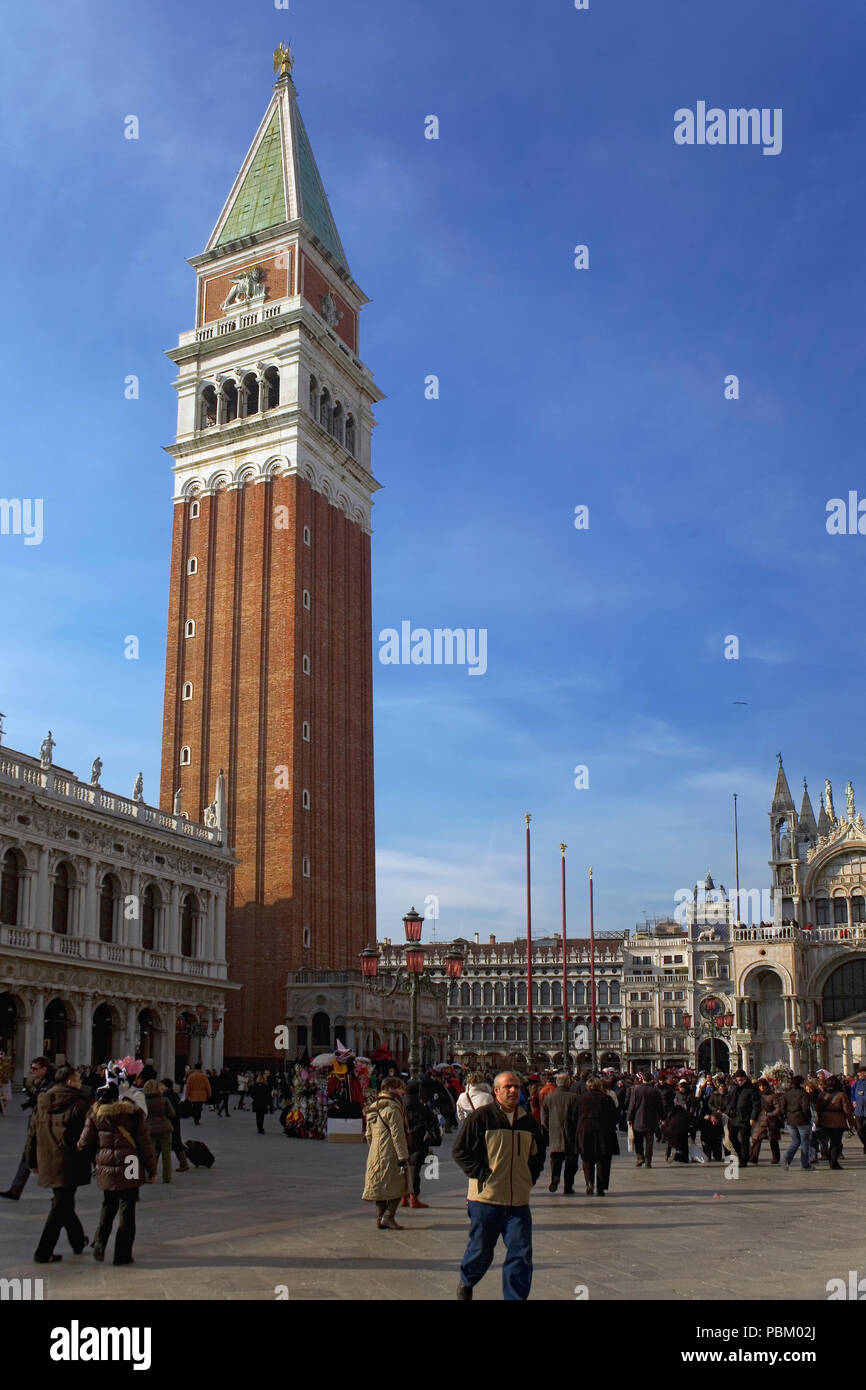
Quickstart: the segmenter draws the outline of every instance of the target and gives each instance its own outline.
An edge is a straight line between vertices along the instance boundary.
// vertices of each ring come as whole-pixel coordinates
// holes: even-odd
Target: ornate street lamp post
[[[403,919],[406,942],[404,949],[405,963],[397,967],[391,986],[375,984],[379,965],[379,947],[367,946],[360,954],[362,975],[369,990],[382,997],[391,997],[399,988],[408,993],[410,1006],[410,1032],[409,1069],[411,1079],[417,1080],[420,1073],[420,1055],[418,1031],[418,995],[425,989],[435,996],[439,990],[439,985],[424,964],[425,950],[420,942],[423,919],[415,910],[413,906]],[[459,980],[465,958],[462,948],[453,945],[445,957],[446,973],[449,979]]]

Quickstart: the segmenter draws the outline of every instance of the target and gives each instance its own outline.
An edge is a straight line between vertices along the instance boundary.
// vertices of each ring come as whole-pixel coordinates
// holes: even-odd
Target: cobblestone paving
[[[361,1202],[365,1146],[285,1140],[274,1115],[266,1118],[266,1135],[258,1137],[252,1115],[233,1111],[229,1119],[206,1113],[199,1130],[187,1121],[184,1135],[204,1139],[216,1156],[215,1167],[175,1175],[171,1185],[146,1186],[139,1204],[134,1266],[117,1269],[96,1263],[88,1252],[75,1258],[62,1234],[57,1246],[63,1264],[36,1266],[31,1259],[50,1198],[31,1176],[20,1202],[0,1201],[0,1277],[43,1277],[46,1299],[184,1299],[273,1300],[282,1285],[291,1299],[406,1300],[453,1299],[466,1235],[465,1180],[450,1157],[451,1135],[438,1151],[439,1178],[425,1183],[422,1195],[431,1208],[397,1212],[404,1231],[379,1232],[373,1205]],[[650,1171],[636,1169],[631,1155],[614,1160],[611,1191],[602,1199],[587,1196],[579,1173],[575,1197],[548,1193],[546,1172],[533,1193],[535,1275],[532,1299],[574,1300],[576,1286],[585,1285],[591,1300],[827,1299],[826,1282],[854,1270],[866,1276],[863,1206],[866,1163],[857,1140],[846,1140],[845,1171],[787,1172],[765,1160],[733,1181],[725,1179],[723,1165],[666,1166],[663,1159]],[[16,1097],[0,1125],[0,1186],[5,1188],[14,1173],[27,1125]],[[86,1231],[92,1236],[100,1198],[96,1186],[81,1189],[77,1203]],[[475,1293],[476,1300],[500,1299],[501,1246],[493,1267]]]

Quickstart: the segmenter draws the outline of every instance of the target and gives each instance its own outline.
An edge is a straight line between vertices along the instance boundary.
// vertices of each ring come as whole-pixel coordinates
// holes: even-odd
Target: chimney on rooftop
[[[491,934],[489,938],[489,943],[491,946],[496,944],[496,938],[494,934]]]
[[[475,931],[474,936],[474,940],[476,944],[479,944],[479,933]]]

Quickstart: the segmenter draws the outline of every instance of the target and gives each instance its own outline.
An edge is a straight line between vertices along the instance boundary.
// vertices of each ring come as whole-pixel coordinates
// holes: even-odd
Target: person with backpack
[[[63,1065],[57,1068],[54,1085],[38,1094],[25,1149],[29,1170],[36,1173],[39,1186],[52,1188],[52,1203],[34,1257],[36,1263],[57,1263],[63,1258],[53,1252],[61,1231],[65,1229],[74,1254],[80,1254],[89,1243],[75,1209],[76,1188],[90,1183],[90,1162],[76,1150],[86,1119],[90,1101],[82,1093],[79,1073],[71,1066]]]
[[[421,1089],[418,1081],[411,1081],[407,1084],[404,1106],[408,1137],[410,1192],[402,1196],[401,1205],[405,1207],[424,1208],[430,1205],[420,1200],[420,1191],[422,1168],[431,1148],[441,1144],[442,1135],[435,1111],[421,1099]]]
[[[96,1102],[88,1115],[77,1147],[82,1153],[95,1156],[97,1183],[103,1194],[103,1203],[93,1245],[94,1258],[102,1263],[115,1218],[120,1213],[114,1251],[114,1266],[134,1263],[132,1252],[136,1231],[136,1205],[141,1185],[147,1180],[154,1181],[157,1173],[157,1161],[152,1148],[145,1117],[133,1101],[120,1099],[117,1083],[110,1082],[97,1092]]]

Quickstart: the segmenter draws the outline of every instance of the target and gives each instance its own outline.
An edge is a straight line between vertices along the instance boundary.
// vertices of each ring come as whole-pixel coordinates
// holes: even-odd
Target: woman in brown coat
[[[814,1098],[816,1106],[818,1125],[828,1143],[829,1155],[829,1165],[831,1169],[841,1170],[839,1159],[841,1157],[843,1138],[847,1129],[854,1129],[853,1107],[843,1085],[835,1075],[827,1079],[824,1090],[816,1093]]]
[[[146,1173],[151,1182],[156,1178],[157,1161],[153,1151],[144,1114],[132,1101],[118,1099],[118,1085],[110,1083],[98,1091],[96,1101],[87,1118],[78,1146],[82,1153],[95,1153],[96,1180],[103,1193],[103,1203],[93,1245],[94,1259],[103,1262],[115,1215],[120,1214],[114,1252],[114,1265],[133,1264],[132,1250],[135,1237],[135,1205]]]
[[[781,1130],[783,1105],[781,1097],[764,1077],[756,1083],[762,1099],[762,1107],[760,1115],[752,1122],[751,1143],[749,1158],[752,1163],[758,1163],[762,1141],[768,1139],[771,1151],[771,1164],[780,1163],[780,1144],[779,1139]]]
[[[61,1230],[65,1229],[74,1254],[80,1254],[88,1243],[74,1206],[76,1187],[90,1183],[90,1164],[88,1159],[77,1151],[77,1142],[82,1132],[89,1107],[88,1099],[82,1093],[79,1073],[70,1066],[64,1065],[57,1068],[54,1086],[39,1093],[29,1129],[25,1152],[29,1169],[38,1173],[38,1184],[53,1190],[52,1204],[34,1256],[36,1263],[60,1262],[62,1256],[53,1254]]]
[[[402,1196],[408,1193],[407,1175],[409,1156],[408,1140],[403,1100],[405,1085],[399,1077],[386,1077],[380,1087],[377,1099],[366,1108],[365,1115],[368,1149],[363,1200],[376,1202],[378,1229],[404,1229],[395,1220],[395,1212]]]
[[[156,1155],[162,1155],[163,1183],[169,1183],[172,1179],[172,1169],[171,1160],[173,1125],[168,1103],[163,1096],[160,1084],[156,1079],[150,1079],[145,1083],[144,1093],[147,1104],[147,1127]]]

